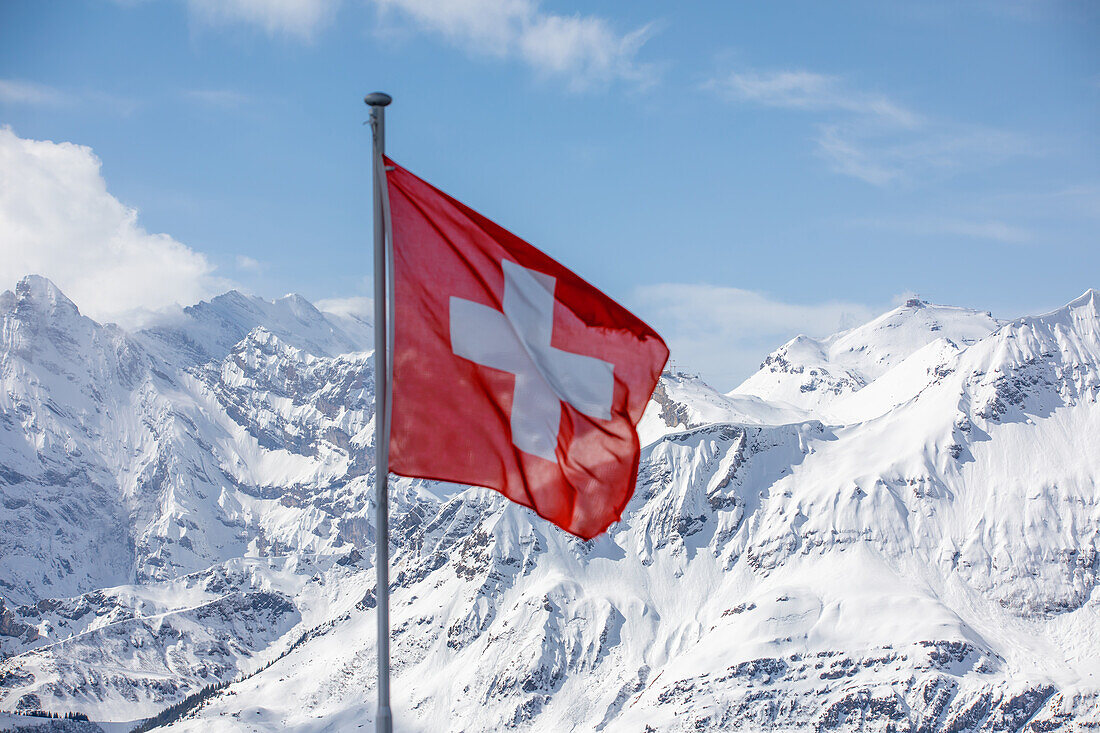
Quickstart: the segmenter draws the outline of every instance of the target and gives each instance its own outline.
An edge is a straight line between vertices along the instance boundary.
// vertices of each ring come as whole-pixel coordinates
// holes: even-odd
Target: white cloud
[[[0,103],[40,106],[56,106],[62,104],[65,100],[64,96],[57,90],[48,86],[31,82],[8,79],[0,79]]]
[[[637,288],[632,299],[638,312],[663,335],[676,361],[696,370],[713,386],[723,391],[732,389],[757,370],[763,357],[799,333],[819,337],[866,322],[876,315],[876,310],[864,304],[836,301],[808,304],[785,303],[759,292],[715,285],[667,283]]]
[[[116,321],[126,326],[137,326],[153,313],[175,305],[192,303],[227,288],[228,283],[213,275],[214,268],[206,257],[164,234],[149,234],[138,224],[138,211],[123,204],[108,192],[100,170],[100,162],[90,148],[73,144],[21,139],[8,127],[0,127],[0,284],[7,289],[26,274],[41,274],[53,280],[87,315],[102,321]]]
[[[64,90],[43,84],[22,80],[0,79],[0,104],[47,107],[58,107],[79,105],[99,111],[106,111],[125,116],[130,114],[139,106],[135,100],[114,94],[91,90]]]
[[[324,312],[346,317],[354,317],[370,321],[373,317],[373,299],[369,297],[357,296],[324,299],[314,302],[317,309]]]
[[[264,263],[263,263],[251,257],[244,255],[237,255],[235,259],[237,269],[250,272],[258,272],[265,268]]]
[[[1023,211],[1037,217],[1063,221],[1068,218],[1083,217],[1100,220],[1100,183],[1082,183],[1063,187],[1051,189],[1001,194],[995,197],[998,207],[1009,207],[1015,211]]]
[[[224,108],[237,108],[253,102],[253,98],[249,95],[234,90],[224,89],[193,89],[182,92],[185,99],[205,105]]]
[[[884,186],[898,179],[901,174],[898,158],[887,150],[885,155],[882,150],[869,150],[864,146],[865,140],[851,134],[844,134],[841,127],[836,125],[828,125],[822,127],[816,141],[818,146],[818,154],[829,162],[833,171],[845,175],[859,179],[874,185]]]
[[[934,173],[949,174],[955,171],[987,166],[1013,156],[1034,153],[1033,146],[1017,135],[993,129],[943,123],[922,125],[918,130],[903,133],[880,125],[855,123],[821,125],[816,140],[819,154],[835,172],[881,186],[903,181],[911,181]]]
[[[941,236],[988,240],[1008,244],[1022,244],[1034,241],[1036,235],[1030,230],[995,219],[976,220],[947,218],[932,218],[912,221],[874,219],[862,220],[855,223],[869,228],[922,236]]]
[[[339,0],[188,0],[188,6],[192,14],[201,21],[212,25],[241,24],[258,26],[271,36],[290,36],[305,40],[311,40],[317,31],[329,21],[334,13]]]
[[[647,25],[626,34],[616,32],[605,18],[592,15],[562,15],[542,10],[536,0],[372,0],[384,12],[397,11],[418,29],[439,34],[455,45],[474,54],[520,59],[541,74],[565,78],[574,89],[582,89],[622,80],[643,84],[652,82],[653,68],[636,60],[637,52],[651,34],[651,26]]]
[[[654,81],[654,66],[637,62],[636,54],[653,31],[650,24],[626,33],[616,31],[605,18],[594,15],[553,13],[542,9],[538,0],[371,0],[385,16],[395,15],[408,21],[415,30],[436,33],[466,51],[478,55],[521,60],[542,75],[566,79],[571,88],[581,90],[621,79],[644,86]],[[244,24],[260,27],[270,35],[293,36],[309,41],[333,17],[340,0],[187,0],[193,18],[210,25]],[[213,103],[226,102],[230,97],[198,91],[193,98]]]
[[[932,233],[940,233],[978,239],[984,239],[1013,244],[1026,243],[1034,240],[1033,233],[1021,227],[995,220],[977,221],[955,220],[945,220],[930,223]]]
[[[839,77],[800,70],[761,71],[733,72],[708,82],[707,86],[728,98],[769,106],[819,111],[841,111],[878,118],[900,126],[911,127],[921,123],[920,116],[882,95],[865,93],[848,88]]]
[[[936,172],[944,173],[984,166],[1024,152],[1033,152],[1020,136],[984,127],[962,125],[926,117],[882,94],[857,90],[840,77],[802,70],[733,71],[708,81],[704,86],[729,101],[817,114],[823,120],[817,124],[816,153],[836,172],[880,187],[914,180]]]

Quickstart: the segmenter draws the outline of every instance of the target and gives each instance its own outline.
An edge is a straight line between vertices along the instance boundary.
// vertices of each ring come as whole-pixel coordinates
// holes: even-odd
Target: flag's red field
[[[639,453],[637,425],[667,358],[669,350],[656,332],[613,300],[537,249],[386,159],[394,251],[394,298],[393,405],[389,461],[393,473],[493,488],[573,534],[588,539],[600,533],[619,518],[635,487]]]

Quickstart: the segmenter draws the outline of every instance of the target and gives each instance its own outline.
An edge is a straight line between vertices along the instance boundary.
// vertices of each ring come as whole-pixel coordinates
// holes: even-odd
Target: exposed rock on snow
[[[1091,291],[1056,312],[1005,323],[966,309],[913,303],[827,340],[795,339],[767,358],[760,372],[727,396],[682,371],[665,373],[642,422],[644,448],[635,498],[606,536],[581,543],[488,490],[401,479],[392,482],[394,702],[401,731],[983,730],[1071,730],[1100,725],[1100,489],[1100,294]],[[232,292],[188,309],[176,320],[134,335],[90,321],[47,280],[31,277],[0,297],[0,710],[84,711],[95,721],[133,721],[155,713],[210,684],[233,680],[171,726],[172,730],[344,730],[372,724],[374,687],[373,369],[368,324],[322,313],[296,295],[272,303]]]

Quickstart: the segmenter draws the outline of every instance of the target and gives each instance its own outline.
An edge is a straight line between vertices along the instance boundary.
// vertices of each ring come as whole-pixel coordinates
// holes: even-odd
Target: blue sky
[[[155,309],[234,286],[269,298],[293,291],[315,300],[369,295],[369,136],[362,94],[380,88],[396,97],[388,116],[388,151],[399,162],[545,250],[634,309],[667,337],[680,361],[729,390],[770,350],[799,331],[820,336],[886,309],[907,293],[1011,316],[1052,309],[1100,283],[1100,14],[1095,3],[1028,0],[957,2],[537,2],[533,0],[141,0],[65,3],[7,0],[0,5],[0,119],[11,147],[0,219],[4,288],[26,268],[46,271],[90,314],[125,321],[133,306]],[[130,300],[109,301],[120,273],[137,273],[145,288],[117,286]],[[73,142],[88,149],[57,154],[26,141]],[[66,229],[35,230],[56,209]],[[115,266],[77,265],[77,253]],[[101,249],[122,227],[124,243]]]

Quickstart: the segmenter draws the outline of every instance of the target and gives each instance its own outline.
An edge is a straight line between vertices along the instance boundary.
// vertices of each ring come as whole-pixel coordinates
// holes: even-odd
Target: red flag
[[[393,245],[394,323],[390,466],[393,473],[493,488],[571,533],[589,540],[619,519],[635,488],[639,453],[637,425],[669,354],[665,343],[649,326],[547,255],[386,159]]]

